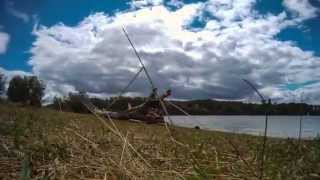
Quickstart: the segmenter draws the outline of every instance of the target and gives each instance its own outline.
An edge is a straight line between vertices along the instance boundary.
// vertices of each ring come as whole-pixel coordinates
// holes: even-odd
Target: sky
[[[125,27],[151,76],[155,84],[161,92],[169,88],[173,91],[172,98],[184,100],[189,99],[210,99],[255,101],[259,98],[254,92],[242,79],[246,79],[253,83],[263,95],[275,102],[291,102],[302,101],[320,105],[320,0],[200,0],[138,0],[134,1],[88,0],[24,0],[0,0],[0,71],[6,75],[8,80],[15,75],[37,75],[46,85],[44,100],[48,101],[55,96],[64,96],[70,92],[85,91],[92,96],[101,97],[113,96],[123,89],[140,68],[139,62],[120,28]],[[132,96],[147,95],[150,91],[150,86],[144,74],[140,75],[125,95]]]

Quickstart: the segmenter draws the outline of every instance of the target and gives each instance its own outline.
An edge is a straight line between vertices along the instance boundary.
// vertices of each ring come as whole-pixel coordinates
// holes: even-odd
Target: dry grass
[[[259,154],[262,138],[246,135],[239,135],[182,128],[174,128],[171,135],[184,145],[176,143],[170,139],[170,135],[164,126],[133,123],[122,121],[115,121],[121,135],[106,126],[114,127],[108,120],[104,126],[95,116],[58,112],[46,109],[17,108],[11,105],[0,105],[0,179],[131,179],[257,179]],[[299,149],[295,140],[269,139],[265,161],[264,179],[305,179],[316,178],[320,172],[320,143],[316,141],[301,142]]]

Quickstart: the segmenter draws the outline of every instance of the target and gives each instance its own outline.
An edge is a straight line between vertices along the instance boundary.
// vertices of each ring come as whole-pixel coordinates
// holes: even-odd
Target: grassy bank
[[[12,105],[0,105],[0,179],[16,179],[20,178],[45,179],[257,179],[259,172],[259,155],[262,139],[254,136],[205,131],[193,129],[179,128],[172,129],[170,134],[164,126],[116,121],[116,129],[109,121],[102,122],[93,115],[86,115],[58,112],[43,108],[37,109],[17,107]],[[264,179],[317,179],[320,172],[320,141],[304,141],[299,144],[296,140],[278,139],[268,139],[267,150],[265,160]],[[118,128],[122,135],[115,131]]]

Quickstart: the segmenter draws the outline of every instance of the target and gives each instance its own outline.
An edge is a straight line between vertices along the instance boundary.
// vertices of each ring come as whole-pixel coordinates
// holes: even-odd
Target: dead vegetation
[[[114,124],[108,121],[102,122],[94,116],[59,112],[43,109],[18,108],[11,105],[0,105],[0,179],[107,179],[257,179],[259,168],[259,155],[262,139],[258,137],[215,132],[210,132],[193,129],[177,128],[171,129],[171,134],[178,143],[172,140],[169,133],[164,126],[133,123],[118,120]],[[302,141],[299,146],[297,140],[283,139],[269,139],[265,156],[264,179],[304,179],[319,178],[320,168],[320,144],[317,140],[313,141]]]

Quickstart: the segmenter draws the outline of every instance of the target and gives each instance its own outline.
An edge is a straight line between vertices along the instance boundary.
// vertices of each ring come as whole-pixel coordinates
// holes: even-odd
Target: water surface
[[[193,128],[198,125],[202,129],[210,130],[214,130],[226,132],[241,133],[256,135],[263,135],[264,131],[265,123],[265,116],[238,116],[217,115],[213,116],[170,116],[172,120],[174,125]],[[267,130],[268,136],[275,137],[281,137],[285,138],[289,137],[293,138],[297,138],[299,133],[299,126],[300,116],[269,116],[268,131]],[[302,137],[306,139],[313,138],[320,134],[320,116],[303,116],[302,123]]]

